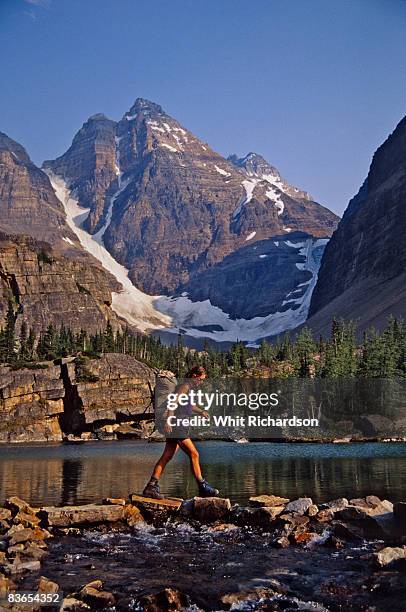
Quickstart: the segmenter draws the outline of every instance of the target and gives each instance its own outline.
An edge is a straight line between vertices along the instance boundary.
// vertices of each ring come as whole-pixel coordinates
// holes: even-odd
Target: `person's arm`
[[[210,419],[210,413],[207,411],[203,409],[198,406],[194,406],[192,409],[193,412],[203,417],[203,418]]]

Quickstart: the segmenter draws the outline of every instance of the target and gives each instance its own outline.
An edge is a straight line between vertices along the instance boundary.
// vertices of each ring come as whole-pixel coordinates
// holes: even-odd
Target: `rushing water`
[[[253,443],[242,444],[212,441],[198,444],[204,476],[219,488],[222,495],[243,504],[251,494],[272,493],[291,498],[306,495],[319,502],[343,496],[351,498],[374,494],[394,501],[406,498],[406,443],[321,444]],[[78,445],[25,445],[0,447],[0,502],[11,495],[18,495],[36,505],[48,504],[61,505],[100,502],[103,497],[126,497],[131,492],[141,492],[156,460],[162,451],[163,444],[141,441],[120,441],[116,442],[90,442]],[[166,495],[189,497],[196,494],[196,486],[191,475],[187,458],[179,450],[177,455],[169,464],[162,479],[161,488]]]

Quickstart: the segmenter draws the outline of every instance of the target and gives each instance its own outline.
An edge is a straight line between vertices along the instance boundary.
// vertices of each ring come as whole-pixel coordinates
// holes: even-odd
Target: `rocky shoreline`
[[[399,604],[406,595],[404,572],[406,568],[406,502],[392,503],[374,496],[348,500],[343,498],[317,505],[309,497],[291,500],[273,495],[251,497],[247,506],[240,506],[222,498],[205,498],[152,500],[133,494],[127,499],[107,499],[98,505],[33,508],[18,497],[9,498],[0,510],[0,593],[3,609],[35,610],[41,607],[4,603],[6,594],[15,591],[27,590],[38,593],[63,593],[62,610],[141,610],[149,612],[164,610],[280,610],[285,609],[340,610],[344,604],[348,610],[400,610]],[[217,586],[210,573],[200,576],[199,586],[188,578],[185,589],[173,586],[177,579],[182,580],[182,556],[177,558],[177,548],[186,556],[191,554],[190,542],[194,542],[192,553],[219,567],[230,556],[229,564],[240,588],[229,592],[226,572]],[[284,580],[262,577],[256,588],[248,569],[258,560],[259,555],[266,555],[262,570],[276,561],[286,567]],[[314,575],[320,574],[322,567],[331,567],[321,590],[310,590],[304,575],[300,578],[297,565],[305,560]],[[143,570],[134,583],[129,577],[125,582],[116,572],[119,556],[130,553],[123,566],[128,573],[132,564]],[[156,570],[158,558],[162,574],[148,593],[148,573]],[[206,580],[213,593],[206,602],[200,591]],[[66,570],[82,559],[87,559],[77,575]],[[96,543],[103,542],[103,564],[99,565],[100,551],[90,554]],[[147,538],[144,558],[138,559],[143,544],[140,535]],[[289,573],[298,575],[293,584],[285,581]],[[244,588],[244,577],[250,577],[251,588]],[[164,575],[169,567],[172,573],[166,584]],[[241,561],[246,555],[248,566],[243,568]],[[162,542],[160,551],[156,552],[157,542]],[[164,544],[171,542],[168,553]],[[158,538],[151,547],[152,537]]]
[[[39,363],[30,368],[14,369],[9,366],[0,366],[0,444],[23,443],[54,443],[58,442],[81,443],[100,440],[145,439],[152,441],[163,441],[164,437],[154,429],[153,393],[156,371],[130,355],[115,353],[105,353],[100,358],[82,357],[70,357]],[[379,414],[361,414],[353,421],[343,421],[343,432],[352,432],[339,438],[325,434],[309,434],[302,436],[290,430],[282,431],[277,439],[266,440],[276,442],[320,443],[389,442],[405,442],[403,416],[397,423]],[[225,441],[246,442],[242,432],[237,427],[234,432],[229,432]],[[219,432],[208,432],[203,437],[219,439]]]

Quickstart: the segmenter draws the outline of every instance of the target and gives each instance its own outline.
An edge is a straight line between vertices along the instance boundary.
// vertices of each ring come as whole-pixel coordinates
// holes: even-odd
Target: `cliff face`
[[[25,234],[47,242],[63,251],[74,246],[77,241],[76,237],[66,223],[63,207],[57,198],[46,174],[33,164],[23,147],[0,132],[0,229],[6,233]]]
[[[148,382],[153,386],[155,378],[152,370],[132,357],[126,355],[106,354],[101,359],[75,360],[62,360],[61,365],[55,365],[51,362],[44,363],[40,369],[23,369],[14,371],[4,366],[0,368],[0,442],[31,442],[60,441],[69,434],[92,433],[105,424],[131,423],[135,420],[151,418],[150,409],[151,400]]]
[[[326,248],[310,307],[311,325],[317,327],[332,314],[358,319],[361,330],[371,324],[382,326],[389,314],[404,314],[406,307],[406,232],[406,121],[404,117],[393,133],[374,155],[367,179],[357,195],[350,203],[338,227]]]
[[[78,333],[82,328],[93,333],[104,328],[108,319],[117,327],[121,325],[111,306],[111,280],[102,269],[80,260],[76,260],[56,254],[47,244],[29,238],[9,236],[0,233],[0,326],[4,324],[9,298],[15,303],[17,311],[17,327],[24,321],[38,332],[45,329],[51,322],[58,328],[63,324]]]
[[[28,369],[13,371],[8,367],[0,366],[0,442],[53,441],[60,441],[62,437],[59,421],[59,417],[63,412],[64,385],[60,375],[60,368],[52,364],[47,364],[46,369],[30,370]]]
[[[117,180],[118,168],[116,164],[116,156],[115,133],[116,123],[108,119],[102,113],[89,118],[74,138],[71,146],[66,153],[52,162],[44,162],[45,167],[52,167],[53,171],[67,181],[71,190],[75,193],[82,205],[91,209],[90,213],[86,220],[85,227],[92,234],[99,229],[102,221],[107,204],[106,199],[109,193],[110,188],[116,186]]]

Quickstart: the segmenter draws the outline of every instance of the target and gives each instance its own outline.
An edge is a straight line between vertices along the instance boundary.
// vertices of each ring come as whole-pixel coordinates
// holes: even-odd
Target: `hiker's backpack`
[[[156,381],[153,398],[154,404],[155,422],[155,426],[160,433],[164,433],[164,418],[163,418],[167,408],[167,402],[168,394],[175,392],[178,383],[177,379],[173,373],[169,371],[159,370],[156,375]]]

